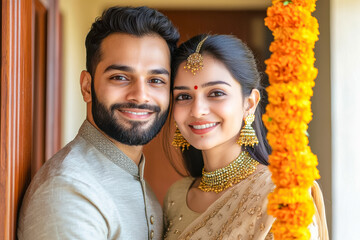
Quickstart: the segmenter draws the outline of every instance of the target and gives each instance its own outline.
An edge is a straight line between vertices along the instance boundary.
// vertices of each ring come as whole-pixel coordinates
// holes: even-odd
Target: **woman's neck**
[[[238,157],[241,151],[241,147],[237,144],[235,142],[228,144],[225,143],[211,149],[205,150],[202,151],[202,154],[204,162],[204,168],[207,172],[222,168],[228,165]]]

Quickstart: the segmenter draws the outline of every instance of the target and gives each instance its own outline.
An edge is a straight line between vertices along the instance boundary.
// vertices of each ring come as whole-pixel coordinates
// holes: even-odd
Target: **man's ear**
[[[87,103],[91,102],[92,98],[91,97],[91,83],[92,79],[90,73],[84,70],[81,73],[80,79],[80,83],[81,91],[83,96],[83,100]]]
[[[245,117],[250,114],[255,114],[256,108],[257,107],[260,100],[260,91],[259,93],[258,89],[253,89],[249,96],[246,100],[247,101],[246,106],[247,106],[245,116],[243,117]]]

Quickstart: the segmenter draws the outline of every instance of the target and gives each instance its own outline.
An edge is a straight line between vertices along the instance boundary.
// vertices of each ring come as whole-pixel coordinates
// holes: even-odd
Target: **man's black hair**
[[[112,7],[104,11],[101,17],[97,18],[93,24],[86,38],[85,44],[86,46],[86,69],[94,79],[95,70],[97,65],[101,59],[101,51],[100,47],[103,40],[112,33],[124,33],[140,37],[145,35],[156,34],[163,38],[167,42],[171,55],[173,54],[180,36],[177,30],[169,19],[161,13],[154,9],[143,6],[144,7]]]

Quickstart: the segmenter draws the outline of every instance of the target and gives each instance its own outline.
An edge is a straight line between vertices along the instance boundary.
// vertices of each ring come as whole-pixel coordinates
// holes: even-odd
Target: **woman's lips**
[[[219,123],[217,122],[196,122],[198,123],[193,123],[189,124],[190,128],[191,129],[193,133],[198,134],[204,134],[209,132],[213,130]]]

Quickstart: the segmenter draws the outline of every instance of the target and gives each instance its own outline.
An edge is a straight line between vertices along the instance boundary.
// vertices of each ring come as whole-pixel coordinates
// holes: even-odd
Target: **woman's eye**
[[[180,101],[189,100],[191,99],[190,95],[186,94],[179,94],[175,99],[176,101]]]
[[[210,93],[209,96],[212,97],[219,97],[227,95],[223,92],[221,91],[220,91],[214,91]]]
[[[122,81],[127,81],[127,78],[125,76],[119,75],[114,76],[110,77],[111,80]]]

